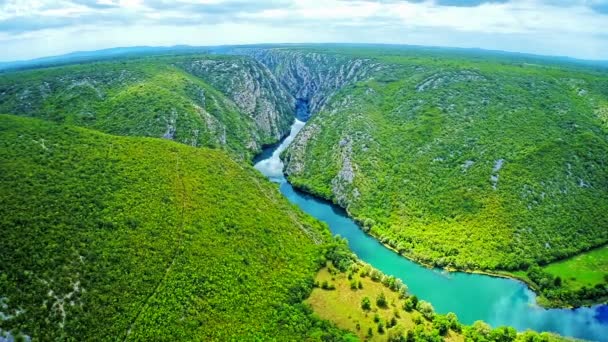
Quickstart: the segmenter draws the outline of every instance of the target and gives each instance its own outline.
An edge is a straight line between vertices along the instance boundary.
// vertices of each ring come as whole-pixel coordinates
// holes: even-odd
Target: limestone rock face
[[[257,132],[263,142],[272,142],[278,140],[288,132],[290,125],[293,120],[293,114],[295,106],[295,100],[264,65],[251,58],[235,58],[199,59],[178,64],[181,68],[194,75],[201,78],[226,95],[235,103],[240,112],[252,118],[255,124]]]
[[[302,50],[266,49],[243,49],[240,53],[248,55],[265,65],[296,99],[303,100],[308,103],[310,115],[313,115],[322,110],[330,98],[339,90],[346,85],[369,78],[373,72],[382,68],[380,64],[369,59],[356,58],[334,54],[326,54]]]
[[[305,163],[306,150],[311,140],[319,132],[319,127],[314,124],[308,124],[298,134],[287,151],[289,157],[286,163],[286,168],[285,170],[287,174],[303,174],[305,167],[304,161]]]
[[[321,53],[302,49],[259,49],[243,48],[232,53],[248,56],[266,66],[274,76],[296,101],[296,116],[302,120],[306,120],[322,111],[329,115],[337,110],[337,107],[350,107],[352,100],[349,96],[336,101],[332,101],[343,88],[352,84],[370,79],[389,66],[372,60],[345,55]],[[352,161],[353,147],[355,143],[358,149],[362,144],[360,134],[345,135],[341,141],[331,148],[338,166],[337,170],[330,182],[332,195],[339,204],[346,207],[350,201],[359,197],[360,193],[356,186],[357,165]],[[313,118],[294,139],[285,156],[285,171],[289,176],[306,177],[308,165],[311,161],[309,148],[315,145],[315,140],[319,139],[320,128]]]

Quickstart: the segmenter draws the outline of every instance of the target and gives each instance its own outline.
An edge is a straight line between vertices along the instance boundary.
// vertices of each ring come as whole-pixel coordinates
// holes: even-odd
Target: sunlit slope
[[[375,235],[404,254],[425,263],[463,269],[524,269],[532,263],[544,263],[575,254],[608,242],[608,127],[605,114],[608,109],[608,73],[562,65],[531,65],[521,61],[476,59],[439,54],[435,56],[372,52],[368,50],[341,53],[372,57],[384,65],[370,79],[342,89],[308,124],[297,137],[286,155],[288,177],[295,185],[331,199],[345,207]]]
[[[190,145],[223,148],[247,159],[263,145],[275,142],[286,133],[292,120],[293,100],[262,65],[250,59],[238,57],[203,56],[151,57],[119,60],[0,74],[0,112],[18,115],[31,116],[93,128],[112,134],[157,137],[162,137]]]
[[[3,115],[0,120],[0,291],[2,318],[0,329],[45,340],[210,340],[277,339],[301,340],[341,333],[314,318],[299,303],[309,294],[329,232],[284,200],[276,188],[250,167],[238,164],[221,151],[191,147],[160,139],[120,137],[28,118]]]

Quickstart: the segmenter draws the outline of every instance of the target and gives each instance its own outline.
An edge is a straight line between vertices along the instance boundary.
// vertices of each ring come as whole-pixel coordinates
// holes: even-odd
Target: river
[[[401,256],[382,245],[379,241],[363,232],[352,219],[347,216],[344,210],[316,197],[297,191],[288,183],[283,174],[283,164],[279,157],[281,152],[286,149],[305,123],[296,119],[287,138],[277,145],[268,148],[255,159],[255,167],[272,181],[280,184],[280,191],[288,200],[297,205],[304,211],[323,222],[327,223],[332,233],[346,238],[352,251],[362,260],[385,273],[401,279],[408,286],[410,293],[431,303],[439,313],[454,312],[463,324],[470,324],[477,320],[482,320],[495,327],[503,325],[512,326],[521,331],[528,329],[539,331],[551,331],[566,336],[598,341],[608,341],[608,304],[575,309],[544,309],[535,304],[535,294],[519,281],[483,275],[458,272],[447,272],[443,270],[426,268]]]

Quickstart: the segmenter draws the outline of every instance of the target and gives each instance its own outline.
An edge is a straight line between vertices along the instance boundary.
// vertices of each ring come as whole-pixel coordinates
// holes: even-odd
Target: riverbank
[[[285,176],[280,152],[287,148],[291,139],[287,139],[272,150],[265,151],[268,158],[259,161],[253,166],[278,185],[280,192],[293,204],[316,219],[327,224],[333,235],[339,235],[347,241],[349,249],[363,262],[386,274],[391,275],[407,284],[410,292],[419,298],[431,303],[439,313],[454,312],[464,324],[470,325],[479,320],[485,321],[493,327],[511,326],[520,331],[531,330],[550,332],[590,340],[608,342],[608,306],[585,307],[575,310],[551,309],[541,309],[535,303],[537,298],[524,282],[502,275],[476,274],[472,272],[449,272],[419,264],[416,260],[401,255],[390,245],[381,243],[378,238],[364,232],[347,211],[311,191],[307,191],[297,184],[291,185]],[[293,128],[289,138],[294,138],[298,130]]]
[[[544,341],[574,341],[574,339],[568,338],[545,332],[539,333],[531,331],[517,333],[513,327],[489,327],[485,322],[477,322],[471,325],[462,325],[454,313],[442,315],[435,313],[432,304],[420,300],[402,289],[407,289],[407,284],[394,286],[394,279],[384,274],[370,265],[359,260],[345,272],[341,272],[329,263],[319,271],[315,279],[315,286],[309,298],[305,300],[321,318],[329,320],[341,328],[355,332],[362,340],[373,341],[396,340],[400,337],[408,337],[417,340],[442,340],[448,342],[459,342],[482,338],[483,331],[492,330],[493,339],[499,340],[501,336],[509,340],[526,341],[540,339]]]
[[[406,253],[400,252],[396,247],[386,243],[388,238],[364,228],[364,221],[352,214],[348,209],[343,207],[327,196],[312,189],[307,186],[296,181],[292,183],[289,175],[284,173],[285,178],[296,190],[324,201],[331,205],[336,207],[343,211],[348,217],[355,221],[359,229],[367,235],[375,239],[386,248],[399,255],[413,262],[429,269],[441,269],[452,273],[459,272],[482,275],[513,280],[522,283],[531,291],[535,294],[535,303],[540,307],[547,309],[572,309],[580,307],[591,307],[600,304],[604,304],[608,301],[608,297],[601,297],[590,300],[577,300],[578,306],[572,303],[567,301],[551,299],[544,296],[540,288],[524,274],[518,274],[515,272],[525,272],[525,270],[516,271],[496,270],[468,269],[461,269],[453,267],[444,267],[442,268],[420,260]],[[578,256],[585,254],[583,253]]]

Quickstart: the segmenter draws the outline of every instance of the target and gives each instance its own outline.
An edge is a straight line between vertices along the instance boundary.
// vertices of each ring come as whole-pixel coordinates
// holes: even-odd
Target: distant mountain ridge
[[[594,67],[608,68],[608,60],[590,60],[580,59],[564,56],[553,56],[497,50],[489,50],[478,48],[441,47],[414,45],[386,44],[333,43],[278,43],[274,44],[219,45],[209,46],[176,45],[172,46],[144,46],[118,47],[87,51],[77,51],[59,55],[36,58],[35,59],[0,62],[0,72],[23,69],[37,68],[115,58],[163,54],[205,53],[222,54],[238,54],[237,49],[242,48],[305,47],[352,47],[385,48],[398,50],[413,50],[434,52],[443,51],[466,55],[492,55],[502,57],[512,57],[545,62],[568,63]]]

